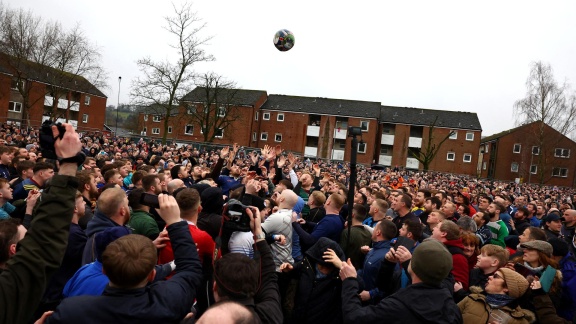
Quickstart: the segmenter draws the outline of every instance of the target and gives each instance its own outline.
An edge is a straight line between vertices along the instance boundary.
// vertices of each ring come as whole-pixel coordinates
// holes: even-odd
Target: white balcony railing
[[[422,147],[422,138],[414,137],[409,137],[409,141],[408,145],[409,147],[420,148]]]
[[[417,159],[413,158],[407,158],[406,163],[406,168],[413,169],[419,169],[419,163],[420,163]]]
[[[307,136],[318,137],[319,137],[319,134],[320,126],[307,126]]]
[[[344,160],[344,155],[345,151],[343,150],[333,150],[332,153],[332,159],[335,160]]]
[[[318,148],[316,147],[311,147],[307,146],[305,147],[304,156],[307,157],[317,157],[317,152]]]
[[[395,135],[383,134],[381,138],[381,144],[386,145],[394,145],[394,141]]]
[[[69,119],[67,123],[71,124],[74,128],[77,128],[78,121],[76,120]],[[58,118],[55,122],[66,123],[66,119],[62,118]],[[43,116],[42,119],[43,122],[51,117],[47,116]]]
[[[346,139],[347,135],[347,129],[343,128],[338,128],[334,129],[334,138],[337,139]]]
[[[68,109],[68,107],[69,101],[65,99],[61,98],[59,100],[58,98],[58,103],[57,107],[60,109]],[[75,101],[70,101],[70,110],[73,111],[79,111],[79,102]],[[54,98],[51,96],[45,96],[45,98],[44,105],[47,106],[52,107]]]
[[[386,155],[380,155],[379,158],[379,164],[387,166],[391,166],[392,164],[392,156]]]

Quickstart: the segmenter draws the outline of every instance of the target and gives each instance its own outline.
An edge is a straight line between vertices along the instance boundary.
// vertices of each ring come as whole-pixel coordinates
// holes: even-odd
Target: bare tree
[[[171,36],[175,38],[176,42],[170,46],[178,52],[178,59],[174,62],[168,60],[162,61],[154,61],[150,56],[136,61],[143,76],[136,79],[132,84],[130,96],[133,104],[140,106],[145,106],[148,112],[162,116],[164,123],[164,129],[162,142],[166,143],[167,132],[170,120],[176,118],[181,98],[193,89],[195,76],[193,69],[195,63],[215,60],[213,56],[206,53],[203,47],[212,37],[201,38],[200,34],[206,25],[191,10],[191,4],[184,3],[179,9],[174,6],[175,16],[165,18],[167,24],[165,28]]]
[[[433,161],[444,142],[451,136],[454,134],[454,130],[450,132],[438,141],[436,140],[435,135],[436,124],[438,117],[437,115],[434,120],[428,127],[428,135],[425,146],[418,150],[409,150],[410,154],[423,165],[423,170],[428,171],[430,163]]]
[[[526,85],[527,89],[526,97],[517,101],[514,106],[517,124],[533,124],[526,128],[525,136],[527,143],[535,149],[531,154],[529,166],[536,165],[538,171],[536,177],[541,184],[547,182],[552,176],[552,171],[555,166],[551,161],[555,161],[555,146],[564,136],[571,137],[576,129],[576,123],[574,118],[576,114],[576,98],[575,94],[569,94],[570,88],[566,82],[559,84],[555,79],[550,65],[540,61],[533,63]],[[532,182],[532,174],[528,168],[528,180]],[[558,133],[547,130],[548,126],[555,129]]]
[[[224,134],[224,130],[242,117],[241,110],[241,106],[246,103],[241,90],[237,88],[235,82],[229,81],[216,73],[211,72],[201,75],[198,79],[197,88],[184,98],[187,118],[182,119],[187,120],[189,124],[200,126],[204,142],[212,142],[215,138],[230,137],[230,133]]]

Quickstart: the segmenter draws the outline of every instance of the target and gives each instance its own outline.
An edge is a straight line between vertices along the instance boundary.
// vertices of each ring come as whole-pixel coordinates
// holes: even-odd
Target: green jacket
[[[75,195],[78,185],[77,180],[73,177],[57,175],[52,178],[50,186],[45,189],[39,201],[31,226],[26,235],[19,243],[18,253],[7,262],[7,269],[0,274],[0,323],[27,323],[40,303],[48,282],[52,276],[59,268],[66,250],[70,226],[75,204]]]
[[[152,214],[141,210],[135,210],[137,211],[132,211],[130,220],[128,224],[133,230],[132,233],[137,234],[143,235],[153,240],[157,238],[160,232],[157,224]]]

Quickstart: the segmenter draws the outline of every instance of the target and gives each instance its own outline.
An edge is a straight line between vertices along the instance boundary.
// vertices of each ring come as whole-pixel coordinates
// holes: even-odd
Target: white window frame
[[[566,168],[555,167],[552,171],[552,176],[555,177],[561,177],[566,178],[568,175],[568,169]],[[563,170],[565,170],[565,174],[563,176]],[[555,171],[559,171],[558,175],[557,173],[556,175]]]
[[[161,120],[161,116],[159,115],[154,115],[153,118],[153,122],[160,122]]]
[[[555,148],[554,156],[556,157],[565,158],[569,158],[570,156],[570,149],[560,148]],[[567,155],[563,155],[564,151],[568,152],[567,153]],[[560,150],[560,154],[558,154],[558,150]]]
[[[456,154],[454,153],[456,152],[447,152],[446,160],[449,161],[455,161]],[[450,155],[452,155],[452,158],[450,158]]]
[[[533,174],[537,174],[538,166],[536,165],[531,165],[530,168],[530,173]]]
[[[257,141],[257,132],[253,132],[252,137],[252,141],[255,142]]]
[[[270,120],[270,114],[269,112],[265,112],[264,114],[263,112],[263,118],[261,119],[266,120]]]
[[[511,165],[511,169],[510,167],[511,172],[516,173],[520,172],[519,171],[519,163],[515,162],[512,162]]]
[[[360,121],[360,127],[363,133],[364,132],[368,132],[369,128],[369,121]],[[366,126],[366,129],[363,129],[363,124],[367,125]]]
[[[82,118],[82,122],[84,123],[88,123],[89,117],[89,115],[87,114],[83,114]]]
[[[458,137],[458,131],[456,130],[450,130],[451,134],[452,133],[449,137],[449,139],[454,140],[456,140]]]
[[[485,144],[485,152],[483,153],[489,153],[489,149],[490,145],[489,144]]]
[[[359,144],[358,142],[357,152],[360,153],[366,153],[367,149],[367,144],[364,142],[360,142]],[[363,146],[363,149],[360,148]]]
[[[487,164],[484,160],[484,162],[482,162],[482,170],[486,170],[487,168]]]
[[[474,141],[474,133],[472,132],[466,132],[466,141]]]
[[[222,139],[224,136],[224,129],[220,128],[219,128],[221,131],[222,132],[220,136],[215,136],[215,138],[220,139]]]
[[[144,114],[144,118],[143,116],[144,121],[148,121],[148,115],[146,114]]]
[[[155,135],[159,135],[160,133],[160,128],[152,128],[152,134]]]
[[[147,127],[144,127],[142,131],[143,134],[144,132],[144,137],[146,135],[147,131]]]
[[[257,110],[255,113],[255,120],[258,121],[259,119],[259,113]]]
[[[222,106],[218,108],[218,117],[220,118],[224,118],[226,115],[226,108]]]
[[[472,154],[468,153],[464,153],[463,156],[463,162],[466,163],[471,163],[472,161]],[[469,157],[469,159],[468,160],[465,158]]]
[[[535,155],[539,155],[540,153],[540,147],[538,146],[532,146],[532,154]],[[535,154],[535,149],[537,149],[537,151]]]
[[[513,143],[513,152],[514,154],[518,154],[521,153],[521,146],[523,146],[519,143],[515,143],[514,145]],[[518,150],[515,149],[518,148]]]
[[[283,121],[285,120],[284,113],[278,113],[277,116],[277,121],[281,122],[285,122]]]
[[[172,127],[173,126],[168,126],[167,133],[172,133],[172,129],[173,131]]]
[[[187,135],[193,135],[194,131],[194,125],[188,124],[186,126],[185,124],[184,134]],[[187,127],[189,131],[191,128],[191,131],[189,132],[187,132]]]
[[[268,133],[266,132],[262,132],[260,136],[260,140],[265,141],[269,140],[268,139]]]
[[[20,82],[22,84],[22,88],[25,88],[25,80],[22,80],[18,81],[18,79],[12,79],[11,84],[11,89],[14,90],[19,90],[18,87],[18,83]],[[15,86],[17,87],[13,87],[13,84],[17,85]]]
[[[276,133],[275,136],[275,142],[282,142],[282,134],[280,133]]]
[[[90,104],[91,98],[89,95],[85,95],[84,105],[87,106],[91,105]]]
[[[8,111],[10,112],[14,112],[21,113],[22,111],[22,104],[21,102],[9,101]],[[18,108],[18,109],[15,108],[19,107]],[[12,110],[11,108],[12,106]]]

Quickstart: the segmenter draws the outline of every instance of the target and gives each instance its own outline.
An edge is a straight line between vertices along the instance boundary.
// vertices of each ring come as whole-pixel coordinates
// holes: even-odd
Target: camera
[[[42,123],[40,131],[40,144],[42,151],[42,156],[46,158],[55,160],[58,158],[55,152],[54,144],[56,139],[53,135],[52,126],[57,126],[59,133],[58,138],[62,139],[64,135],[65,131],[65,127],[60,123],[55,123],[48,119]]]
[[[250,218],[246,211],[249,207],[243,204],[239,201],[235,199],[230,199],[224,207],[223,214],[223,228],[233,231],[249,232],[251,231],[250,224]]]

